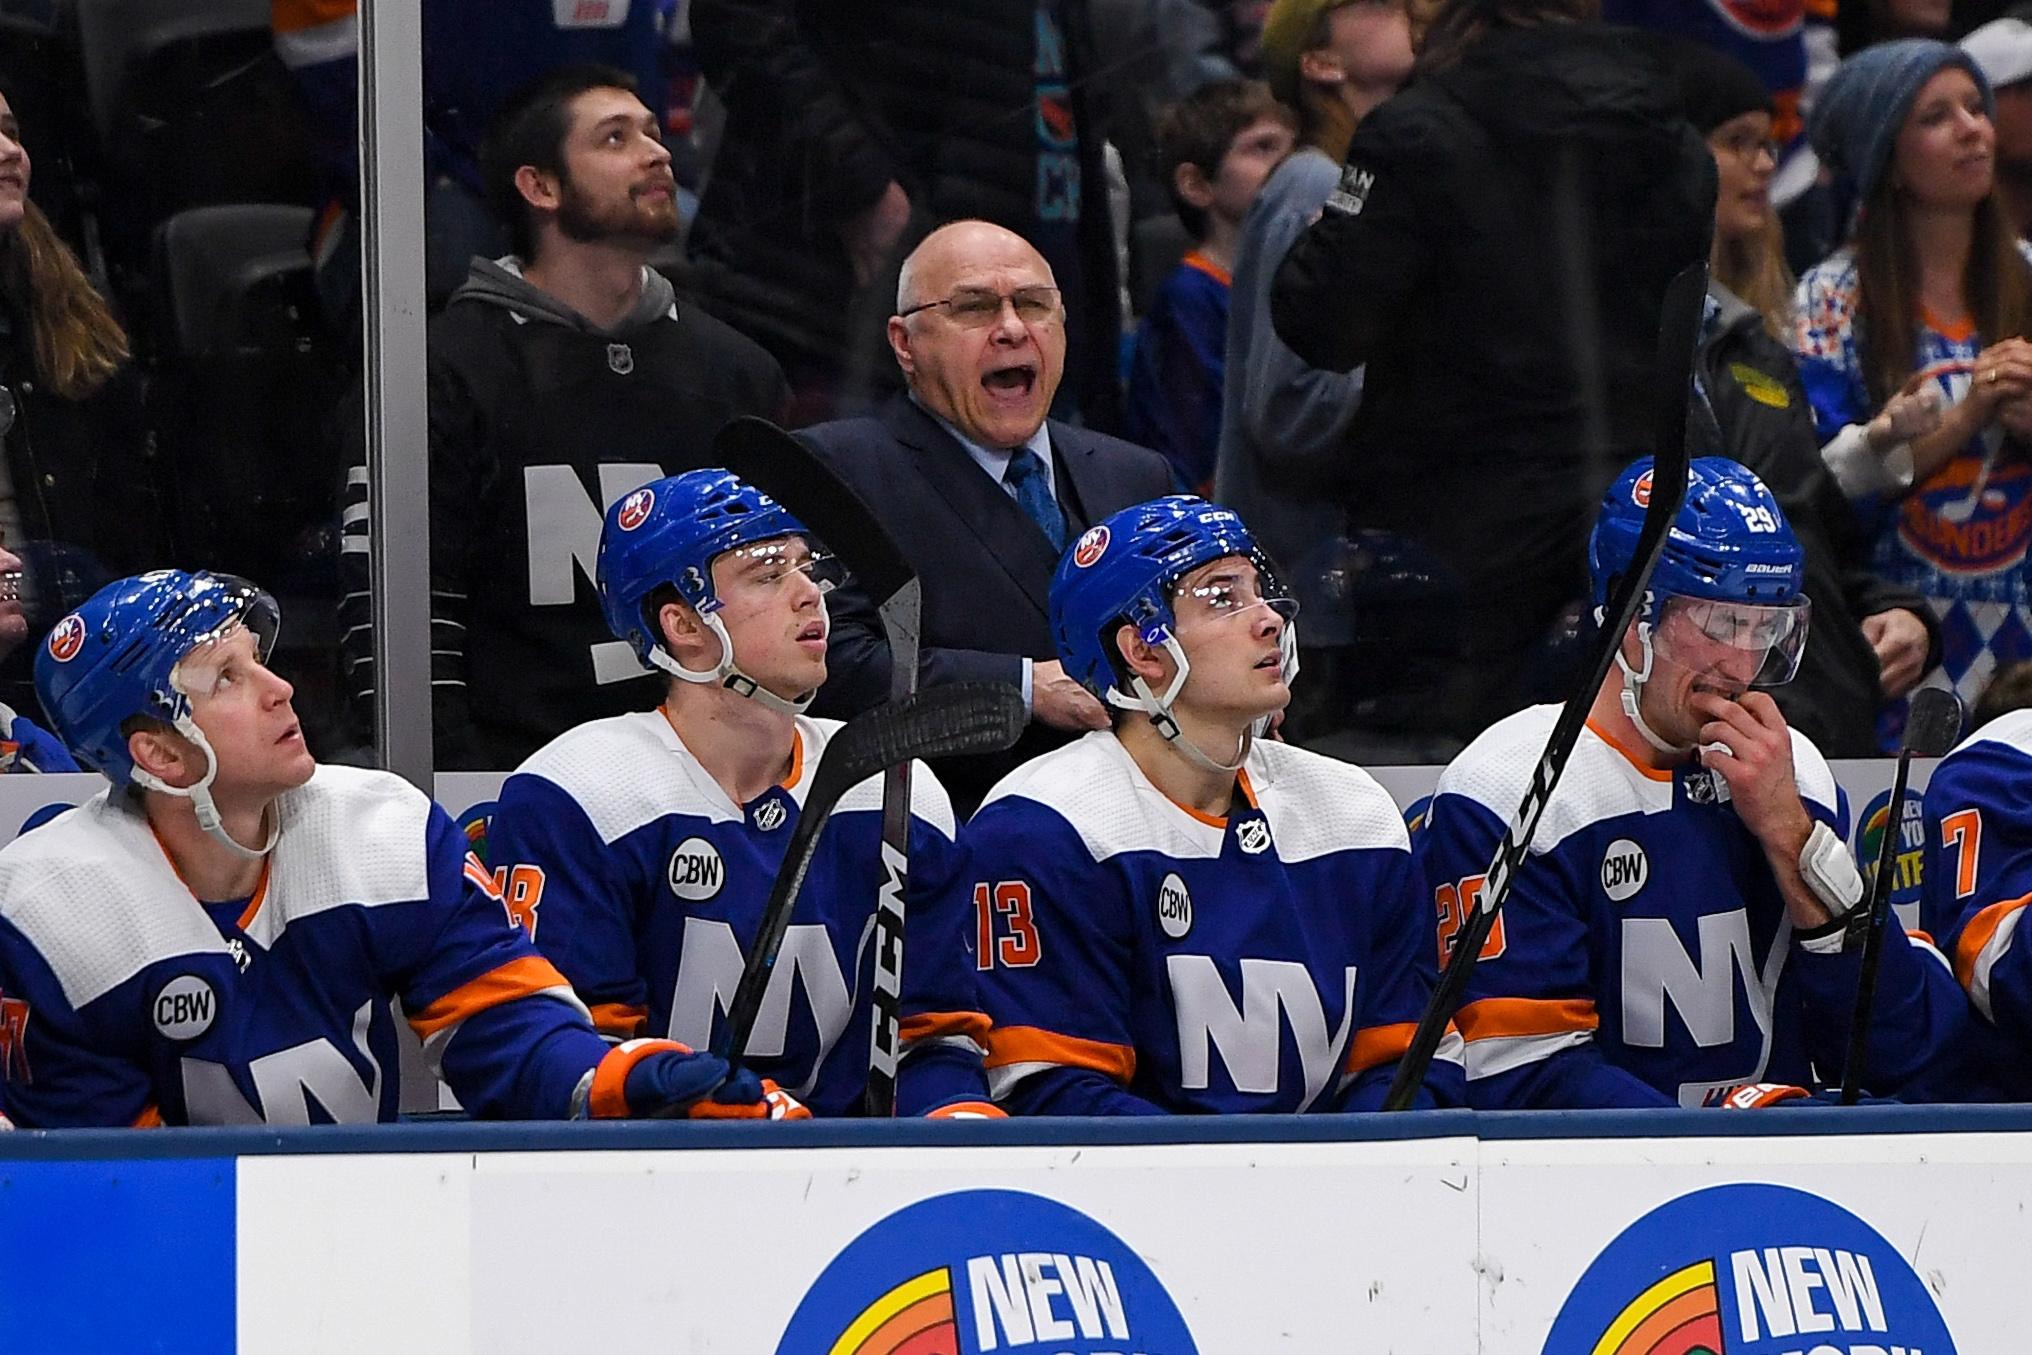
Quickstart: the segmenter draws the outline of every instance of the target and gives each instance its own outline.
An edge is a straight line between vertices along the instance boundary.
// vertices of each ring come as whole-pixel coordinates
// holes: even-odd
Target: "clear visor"
[[[1653,646],[1655,657],[1692,673],[1697,680],[1734,689],[1774,687],[1785,684],[1795,676],[1805,645],[1810,623],[1810,603],[1804,598],[1784,605],[1762,605],[1671,596],[1666,602],[1654,629]]]
[[[274,644],[280,621],[276,609],[258,597],[239,615],[198,639],[170,671],[170,684],[175,691],[190,699],[214,694],[236,668],[252,663],[265,664]]]
[[[838,586],[844,571],[838,557],[802,537],[789,536],[748,543],[723,552],[716,560],[722,591],[729,585],[771,589],[786,586],[797,576],[807,578],[825,594]]]
[[[1238,556],[1221,559],[1188,574],[1174,585],[1171,599],[1174,616],[1182,623],[1195,620],[1212,620],[1244,615],[1263,605],[1268,607],[1288,622],[1296,616],[1299,605],[1265,562]]]

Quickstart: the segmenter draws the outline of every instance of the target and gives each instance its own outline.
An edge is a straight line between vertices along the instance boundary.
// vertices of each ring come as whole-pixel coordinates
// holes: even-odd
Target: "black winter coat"
[[[1408,718],[1465,738],[1529,698],[1520,686],[1528,655],[1560,610],[1586,592],[1585,542],[1601,492],[1625,464],[1654,449],[1660,375],[1655,369],[1663,291],[1681,267],[1706,256],[1715,193],[1712,155],[1682,116],[1650,38],[1610,27],[1559,25],[1486,33],[1451,66],[1421,75],[1362,122],[1325,213],[1289,251],[1273,285],[1272,318],[1280,337],[1311,366],[1344,371],[1366,363],[1362,405],[1351,426],[1341,484],[1354,527],[1401,541],[1396,558],[1418,561],[1432,595],[1428,633],[1408,643],[1440,661],[1417,682],[1451,684],[1439,699],[1413,702]],[[1418,654],[1398,651],[1391,661],[1414,673]]]
[[[1711,418],[1692,421],[1696,455],[1721,454],[1749,467],[1772,489],[1806,552],[1805,592],[1812,606],[1807,645],[1794,681],[1771,692],[1790,724],[1807,734],[1827,757],[1871,758],[1881,752],[1874,724],[1881,704],[1878,660],[1859,627],[1863,618],[1895,609],[1911,610],[1926,624],[1932,644],[1927,667],[1937,661],[1940,647],[1938,621],[1919,595],[1881,578],[1868,569],[1869,545],[1847,501],[1820,458],[1814,417],[1791,353],[1765,331],[1760,314],[1729,292],[1715,289],[1721,310],[1700,350],[1698,369]]]

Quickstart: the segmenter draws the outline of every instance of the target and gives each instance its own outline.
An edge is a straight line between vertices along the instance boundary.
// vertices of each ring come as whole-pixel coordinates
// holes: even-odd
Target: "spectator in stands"
[[[1243,223],[1235,252],[1214,497],[1249,521],[1267,552],[1282,565],[1305,614],[1299,649],[1306,681],[1295,689],[1282,731],[1287,738],[1307,742],[1340,726],[1349,707],[1348,648],[1353,626],[1349,597],[1337,584],[1347,513],[1331,496],[1311,492],[1312,485],[1332,484],[1360,398],[1363,371],[1337,372],[1311,368],[1277,337],[1270,320],[1270,285],[1291,243],[1317,218],[1334,186],[1356,126],[1406,80],[1414,64],[1404,0],[1278,0],[1264,24],[1260,49],[1263,74],[1275,96],[1297,112],[1299,147],[1271,175]]]
[[[1655,442],[1661,300],[1671,277],[1706,254],[1715,170],[1708,151],[1684,120],[1650,38],[1593,24],[1593,0],[1444,0],[1425,33],[1413,83],[1362,121],[1324,215],[1291,247],[1275,280],[1271,309],[1278,333],[1310,365],[1341,372],[1368,364],[1340,486],[1354,526],[1399,534],[1412,544],[1389,567],[1409,572],[1434,559],[1425,634],[1395,637],[1359,668],[1394,683],[1368,697],[1358,721],[1371,730],[1463,740],[1533,697],[1532,687],[1565,687],[1571,659],[1547,639],[1563,615],[1578,615],[1585,587],[1584,548],[1592,503],[1618,470]]]
[[[799,421],[856,411],[897,379],[880,340],[901,256],[936,225],[962,218],[989,219],[1025,237],[1043,255],[1056,278],[1068,323],[1067,377],[1053,413],[1108,430],[1119,426],[1119,273],[1103,163],[1105,89],[1088,66],[1092,35],[1086,6],[1059,1],[955,5],[951,0],[901,0],[878,4],[808,4],[790,0],[692,0],[689,21],[705,79],[726,104],[725,130],[688,244],[694,287],[707,307],[763,344],[783,365],[796,392]]]
[[[1948,408],[1937,429],[1909,439],[1910,490],[1894,467],[1879,491],[1857,498],[1857,510],[1873,543],[1875,572],[1922,594],[1942,623],[1941,666],[1927,678],[1971,700],[1997,665],[2032,657],[2032,599],[2025,576],[2026,546],[2032,539],[2032,467],[2023,448],[2032,430],[2032,345],[2023,336],[2032,317],[2032,271],[1995,191],[1990,91],[1969,55],[1950,44],[1917,39],[1876,45],[1846,60],[1811,113],[1810,134],[1823,160],[1853,183],[1861,206],[1850,243],[1803,276],[1794,346],[1823,439],[1884,411],[1897,394],[1937,382]],[[1902,726],[1902,708],[1891,709],[1881,733],[1890,747]]]
[[[2032,661],[2023,661],[1999,667],[1985,686],[1973,709],[1965,731],[1972,733],[1998,717],[2011,711],[2032,707]]]
[[[168,550],[144,407],[144,383],[121,325],[74,255],[30,197],[32,165],[22,129],[4,95],[0,93],[0,443],[0,537],[20,554],[19,598],[26,611],[29,643],[0,663],[0,702],[32,710],[32,644],[56,618],[80,602],[116,571],[161,562]]]
[[[1023,690],[1032,720],[1024,738],[1007,754],[935,761],[934,768],[963,818],[1004,772],[1078,733],[1106,727],[1109,717],[1095,698],[1063,671],[1047,621],[1051,575],[1065,547],[1112,512],[1167,492],[1171,476],[1161,456],[1047,416],[1066,367],[1068,317],[1047,260],[1021,236],[985,221],[962,221],[933,232],[904,262],[888,334],[908,392],[891,398],[874,416],[829,422],[807,430],[806,438],[881,515],[923,584],[920,670],[925,686],[958,680],[1002,681]],[[890,657],[872,607],[851,579],[832,595],[828,679],[813,710],[819,715],[846,716],[875,705],[890,693]]]
[[[2019,17],[2001,17],[1964,36],[1961,45],[1970,54],[1992,88],[1994,99],[1993,121],[1996,141],[1996,188],[2015,230],[2022,237],[2032,236],[2032,24]]]
[[[657,123],[623,71],[570,65],[543,77],[508,103],[482,155],[489,192],[515,240],[515,253],[496,261],[474,260],[469,280],[432,326],[429,348],[433,669],[438,766],[452,768],[510,769],[555,735],[586,720],[654,705],[659,687],[628,648],[607,634],[592,579],[602,508],[646,481],[709,463],[713,435],[739,414],[780,415],[787,394],[781,373],[767,354],[723,324],[683,302],[646,260],[677,231],[674,185]],[[364,697],[374,686],[364,567],[368,547],[364,473],[355,473],[343,558],[349,567],[347,670],[352,690]]]
[[[1292,149],[1295,118],[1260,81],[1224,80],[1206,85],[1171,108],[1159,127],[1159,152],[1177,213],[1194,245],[1166,278],[1138,333],[1128,378],[1127,436],[1167,457],[1179,489],[1202,496],[1211,490],[1222,413],[1224,356],[1231,278],[1241,224],[1267,177]]]
[[[1697,433],[1720,436],[1701,453],[1719,453],[1752,469],[1777,498],[1804,551],[1804,592],[1812,606],[1812,637],[1794,681],[1772,691],[1788,725],[1807,734],[1827,757],[1870,757],[1877,751],[1876,714],[1882,699],[1905,696],[1937,655],[1937,627],[1919,594],[1881,579],[1868,569],[1868,542],[1842,492],[1817,452],[1819,438],[1790,348],[1790,282],[1769,190],[1776,162],[1772,99],[1753,70],[1700,42],[1681,41],[1671,48],[1687,115],[1714,153],[1719,185],[1710,294],[1697,372],[1713,426],[1697,420]]]

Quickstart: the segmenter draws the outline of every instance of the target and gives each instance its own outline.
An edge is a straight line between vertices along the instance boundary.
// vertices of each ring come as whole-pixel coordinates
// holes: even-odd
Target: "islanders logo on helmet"
[[[47,642],[49,654],[58,662],[67,662],[74,658],[83,646],[86,628],[83,620],[76,612],[67,615],[52,628]]]
[[[1758,604],[1784,604],[1798,599],[1804,582],[1804,552],[1774,495],[1751,470],[1723,457],[1702,457],[1690,463],[1686,494],[1668,529],[1648,590],[1654,599],[1670,595]],[[1595,605],[1604,605],[1615,580],[1631,568],[1652,492],[1652,461],[1646,457],[1626,469],[1605,495],[1589,544],[1589,564]]]
[[[1585,1271],[1561,1308],[1544,1346],[1545,1355],[1787,1355],[1806,1350],[1850,1352],[1953,1351],[1956,1347],[1929,1292],[1902,1251],[1856,1215],[1817,1195],[1776,1184],[1731,1184],[1699,1190],[1652,1209],[1608,1244]]]
[[[1195,1355],[1198,1349],[1179,1310],[1149,1265],[1109,1229],[1081,1212],[1041,1196],[1000,1189],[962,1191],[916,1202],[866,1228],[825,1267],[799,1304],[776,1347],[777,1355],[968,1355],[1035,1347],[1058,1355],[1113,1355],[1130,1350]]]
[[[720,606],[712,583],[711,564],[720,554],[752,542],[806,533],[805,527],[776,501],[722,468],[696,470],[652,482],[621,498],[609,511],[601,540],[596,569],[603,614],[612,633],[629,644],[646,663],[660,638],[652,619],[645,615],[645,605],[658,588],[672,586],[687,603],[704,614]]]
[[[1060,561],[1050,590],[1050,617],[1055,646],[1068,674],[1102,698],[1120,679],[1113,630],[1124,622],[1135,625],[1147,643],[1157,645],[1168,639],[1175,620],[1169,591],[1178,578],[1205,564],[1231,555],[1246,558],[1257,568],[1265,597],[1287,598],[1274,569],[1236,513],[1191,495],[1170,495],[1123,509],[1088,531]]]
[[[135,770],[120,725],[137,714],[172,723],[187,719],[190,700],[173,679],[177,665],[194,648],[243,624],[255,637],[257,655],[265,662],[280,622],[273,598],[245,579],[201,571],[164,570],[119,580],[101,589],[60,623],[37,657],[35,681],[38,696],[60,739],[80,761],[102,772],[117,785],[132,779]]]

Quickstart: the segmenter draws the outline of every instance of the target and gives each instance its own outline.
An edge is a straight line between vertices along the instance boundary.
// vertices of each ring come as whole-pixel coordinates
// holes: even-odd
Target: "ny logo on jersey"
[[[1345,967],[1340,1028],[1330,1033],[1320,995],[1308,970],[1299,962],[1248,958],[1240,960],[1243,996],[1238,1010],[1211,956],[1171,954],[1166,961],[1176,1017],[1183,1088],[1204,1091],[1210,1084],[1211,1047],[1218,1047],[1235,1089],[1244,1093],[1273,1094],[1281,1087],[1280,1046],[1283,1027],[1287,1021],[1302,1064],[1304,1096],[1294,1110],[1305,1111],[1338,1078],[1354,1025],[1356,966]]]
[[[1697,1046],[1704,1049],[1726,1046],[1736,1041],[1736,978],[1740,974],[1753,1019],[1768,1044],[1772,1024],[1773,996],[1785,949],[1773,944],[1770,975],[1761,978],[1756,968],[1747,915],[1741,908],[1729,912],[1702,915],[1697,921],[1700,955],[1698,963],[1686,952],[1669,920],[1661,918],[1625,918],[1622,923],[1623,1041],[1634,1047],[1663,1048],[1666,1042],[1665,1006],[1668,998]]]
[[[586,491],[577,470],[569,465],[540,465],[524,467],[529,598],[530,606],[569,606],[575,601],[580,576],[589,588],[596,587],[597,557],[604,509],[642,485],[663,475],[661,467],[652,463],[612,463],[597,466],[602,500],[596,505]],[[592,644],[589,650],[594,680],[601,685],[641,677],[646,670],[626,641],[614,640]]]
[[[194,1125],[309,1125],[313,1101],[331,1122],[341,1124],[374,1123],[379,1119],[382,1069],[370,1050],[368,1036],[375,1004],[369,1000],[353,1015],[352,1041],[371,1072],[365,1082],[345,1055],[325,1038],[315,1039],[253,1059],[246,1065],[257,1095],[250,1104],[224,1064],[187,1057],[180,1060],[187,1122]]]
[[[26,1000],[0,995],[0,1081],[29,1085],[33,1081],[26,1050],[25,1033],[31,1009]]]
[[[790,1018],[794,988],[802,988],[819,1043],[803,1083],[789,1089],[797,1096],[808,1094],[822,1065],[849,1023],[858,995],[848,985],[827,928],[817,924],[792,924],[785,933],[750,1036],[747,1053],[758,1058],[779,1058],[791,1051]],[[744,966],[743,951],[730,925],[725,922],[687,916],[671,1006],[669,1037],[699,1049],[710,1048],[715,1020],[727,1012]],[[876,921],[871,913],[856,945],[853,968],[856,976]]]

